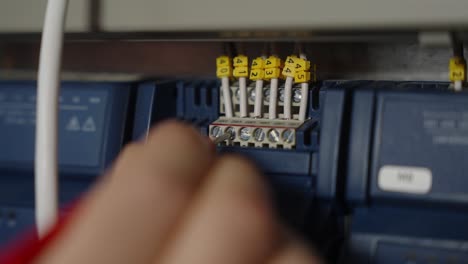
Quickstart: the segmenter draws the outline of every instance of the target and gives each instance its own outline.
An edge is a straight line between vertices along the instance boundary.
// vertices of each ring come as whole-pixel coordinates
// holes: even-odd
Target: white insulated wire
[[[231,94],[229,82],[229,77],[222,77],[221,79],[221,83],[223,95],[225,112],[225,116],[228,118],[232,118],[233,116],[233,111]]]
[[[48,0],[47,5],[41,43],[38,76],[37,103],[36,137],[35,156],[35,197],[36,223],[39,236],[42,237],[47,233],[57,220],[58,210],[58,163],[57,159],[58,123],[58,101],[60,86],[60,77],[61,57],[63,41],[63,34],[68,0]]]
[[[284,105],[283,110],[284,118],[286,119],[290,119],[292,118],[291,114],[292,100],[292,95],[293,77],[287,77],[285,82],[284,99]]]
[[[240,97],[240,116],[243,117],[247,117],[248,115],[247,108],[248,110],[247,93],[247,84],[246,77],[239,77],[239,81]]]
[[[301,121],[305,121],[306,117],[308,101],[309,90],[309,86],[308,82],[305,82],[301,84],[301,96],[299,112],[299,120]],[[300,56],[301,59],[305,59],[306,60],[307,58],[305,54],[301,53]]]
[[[272,78],[274,79],[271,79],[270,85],[269,112],[269,119],[276,119],[277,102],[278,92],[278,80],[277,78]]]
[[[463,87],[462,81],[454,81],[454,90],[458,92],[461,91],[462,91]]]
[[[254,113],[254,116],[259,118],[262,117],[263,97],[263,80],[261,79],[257,80],[256,79],[255,92]],[[263,54],[262,59],[264,60],[267,58]]]
[[[262,117],[262,113],[263,97],[263,80],[259,79],[261,80],[256,80],[255,87],[255,95],[254,112],[254,116],[257,117]]]
[[[306,83],[301,83],[301,98],[300,102],[299,115],[298,119],[301,121],[305,121],[306,117],[307,108],[308,102],[309,89],[309,85],[308,82],[304,82]]]

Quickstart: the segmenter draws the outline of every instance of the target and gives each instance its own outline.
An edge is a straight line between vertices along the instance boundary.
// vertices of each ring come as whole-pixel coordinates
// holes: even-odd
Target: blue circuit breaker
[[[59,102],[59,149],[60,197],[62,204],[74,199],[92,183],[96,175],[101,174],[119,152],[125,139],[125,126],[129,108],[130,84],[124,83],[100,82],[65,82],[62,86]],[[10,236],[27,227],[32,228],[34,221],[34,179],[33,174],[34,152],[34,139],[36,115],[36,83],[28,81],[1,81],[0,86],[0,239],[0,244],[8,240]]]

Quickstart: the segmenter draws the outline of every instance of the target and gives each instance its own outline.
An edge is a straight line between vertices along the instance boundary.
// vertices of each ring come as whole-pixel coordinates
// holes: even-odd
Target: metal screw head
[[[215,126],[211,128],[211,136],[216,138],[222,135],[222,133],[223,133],[221,128],[217,126]]]
[[[280,102],[284,102],[285,95],[285,91],[282,87],[280,90],[279,88],[279,100]]]
[[[263,129],[259,128],[256,128],[253,133],[254,139],[259,142],[265,141],[264,140],[266,135]]]
[[[279,133],[276,129],[272,129],[268,131],[268,140],[273,143],[277,143],[278,142],[280,138],[280,134]]]
[[[294,130],[292,129],[286,129],[288,130],[283,131],[282,136],[283,141],[287,143],[292,143],[294,139]]]
[[[239,136],[241,140],[246,141],[248,141],[250,139],[251,135],[250,128],[246,127],[242,127],[244,128],[241,128],[240,132],[240,136]]]
[[[256,95],[255,89],[251,89],[250,93],[249,94],[249,100],[253,101],[254,103]]]
[[[225,129],[225,133],[226,133],[230,132],[231,134],[231,140],[234,140],[236,136],[236,132],[234,128],[232,127],[228,127]]]
[[[302,94],[300,89],[296,88],[294,89],[293,90],[293,100],[295,103],[299,103],[300,102],[302,98]]]
[[[265,102],[269,102],[270,98],[270,89],[268,88],[269,89],[265,89],[264,92],[264,100]]]

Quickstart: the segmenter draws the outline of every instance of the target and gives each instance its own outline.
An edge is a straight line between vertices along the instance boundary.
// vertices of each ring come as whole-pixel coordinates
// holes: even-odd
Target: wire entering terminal
[[[249,70],[249,58],[244,55],[235,56],[232,60],[227,56],[222,56],[217,59],[217,76],[221,78],[220,109],[221,117],[210,125],[210,136],[214,143],[244,147],[254,147],[281,148],[290,149],[295,148],[297,130],[308,120],[309,83],[315,80],[315,74],[316,66],[310,63],[304,53],[288,56],[284,61],[277,56],[264,54],[252,60]],[[230,83],[230,79],[235,81]]]

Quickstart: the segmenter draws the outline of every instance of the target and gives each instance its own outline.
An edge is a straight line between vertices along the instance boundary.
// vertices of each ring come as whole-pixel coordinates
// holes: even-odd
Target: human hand
[[[319,263],[319,261],[301,241],[289,234],[279,222],[273,210],[268,191],[258,171],[248,161],[236,156],[216,157],[213,144],[198,134],[193,128],[176,122],[166,122],[152,130],[145,142],[132,143],[126,147],[112,168],[82,200],[67,226],[45,250],[35,263],[40,264],[105,264],[139,264],[152,263],[163,264],[186,263],[196,264],[221,263],[231,264],[260,263],[270,264],[303,263]]]

